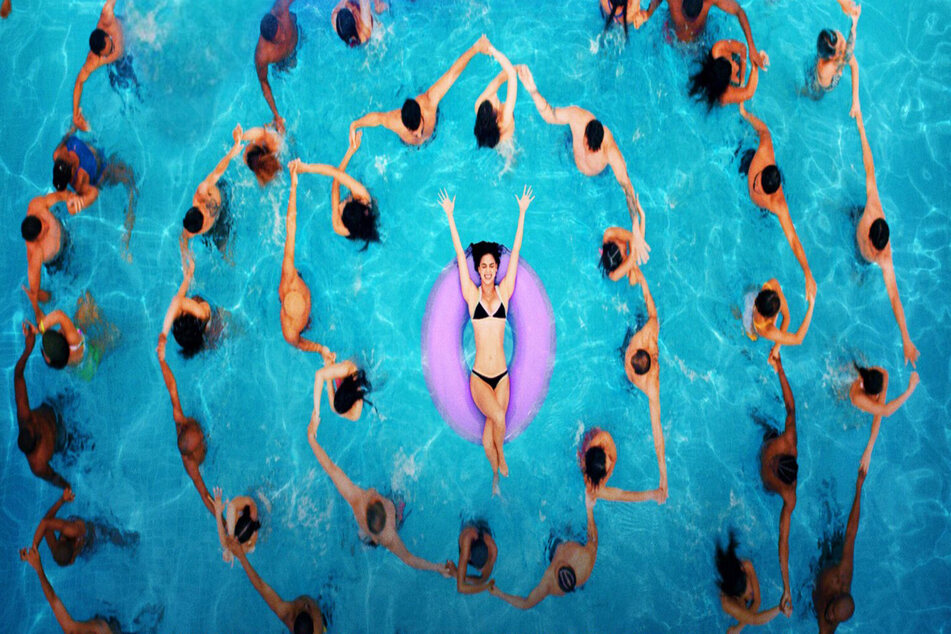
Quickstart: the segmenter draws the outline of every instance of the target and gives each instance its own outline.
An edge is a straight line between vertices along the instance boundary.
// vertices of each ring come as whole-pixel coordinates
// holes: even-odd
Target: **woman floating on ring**
[[[525,186],[521,197],[516,196],[519,206],[519,220],[505,277],[497,288],[495,282],[502,248],[497,243],[481,242],[471,245],[473,261],[481,280],[478,288],[470,279],[468,266],[453,216],[455,196],[451,200],[445,190],[440,192],[438,200],[447,217],[457,258],[462,295],[467,304],[473,327],[476,351],[470,382],[471,395],[476,406],[487,417],[483,433],[483,445],[493,472],[493,491],[498,493],[498,475],[508,476],[508,468],[502,451],[506,428],[505,420],[510,388],[504,350],[506,307],[514,291],[520,249],[522,241],[525,212],[534,199],[531,187]]]

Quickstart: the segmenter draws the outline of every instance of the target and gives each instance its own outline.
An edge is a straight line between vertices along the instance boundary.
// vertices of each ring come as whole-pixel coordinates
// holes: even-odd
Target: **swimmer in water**
[[[42,265],[56,262],[60,255],[63,247],[63,229],[61,223],[50,211],[52,206],[65,201],[70,195],[65,192],[56,192],[33,198],[29,203],[26,215],[21,224],[21,234],[26,244],[28,271],[27,271],[29,294],[36,297],[39,302],[44,303],[49,301],[51,297],[49,292],[41,288]]]
[[[761,478],[766,489],[781,496],[783,503],[780,517],[779,530],[778,554],[783,584],[783,592],[780,602],[781,609],[792,611],[789,575],[789,539],[791,515],[796,505],[796,494],[798,469],[795,401],[778,354],[773,364],[779,378],[786,411],[786,418],[783,432],[779,434],[770,428],[760,450]]]
[[[747,50],[744,44],[735,40],[720,40],[715,43],[709,52],[704,54],[700,62],[700,69],[689,78],[690,87],[689,94],[707,105],[708,112],[716,105],[722,106],[741,103],[753,97],[758,85],[759,66],[752,64],[747,82],[743,84],[746,73]],[[769,64],[768,57],[765,52],[761,52],[764,72]]]
[[[639,268],[635,266],[632,271],[632,280],[640,285],[643,293],[648,319],[644,326],[632,336],[625,351],[624,368],[628,380],[648,397],[653,440],[659,469],[659,503],[665,502],[668,494],[667,472],[659,395],[659,379],[658,348],[659,322],[655,305],[645,278]]]
[[[374,488],[363,489],[354,484],[340,468],[335,464],[317,441],[316,437],[320,421],[320,400],[323,389],[324,375],[319,370],[315,373],[314,396],[314,406],[307,432],[309,443],[316,458],[333,482],[339,493],[350,504],[361,537],[366,537],[374,545],[383,545],[410,567],[420,570],[426,570],[438,573],[447,578],[451,577],[452,562],[448,561],[442,564],[434,563],[413,555],[407,548],[397,533],[398,516],[396,508],[393,502],[379,494]]]
[[[744,11],[736,0],[667,0],[670,14],[670,19],[678,39],[682,42],[692,42],[704,31],[708,14],[711,8],[715,7],[737,18],[745,36],[750,53],[750,59],[753,64],[762,68],[768,61],[756,49],[748,19]],[[632,22],[637,30],[649,19],[664,0],[652,0],[647,10],[638,10],[633,13]]]
[[[862,411],[873,415],[870,437],[861,459],[860,468],[867,472],[869,468],[871,456],[879,431],[882,418],[890,416],[900,408],[915,390],[919,382],[919,376],[917,372],[912,372],[905,392],[890,402],[886,402],[886,397],[888,382],[888,372],[882,367],[861,367],[855,364],[859,376],[853,383],[850,389],[849,396],[853,406]]]
[[[124,40],[122,26],[114,14],[115,0],[107,0],[103,8],[95,30],[89,35],[89,44],[90,50],[76,80],[73,93],[73,125],[80,130],[89,131],[90,128],[80,106],[84,83],[94,71],[121,58],[124,53]]]
[[[791,603],[785,612],[779,604],[767,610],[759,611],[761,599],[758,579],[752,562],[748,560],[740,561],[736,554],[737,542],[731,530],[727,549],[722,548],[719,541],[716,545],[715,562],[719,577],[717,583],[720,589],[720,601],[723,612],[740,622],[727,630],[728,634],[737,634],[747,625],[762,625],[768,623],[781,613],[788,617],[791,615]]]
[[[300,163],[298,158],[288,164],[291,181],[286,223],[286,235],[281,278],[279,286],[279,298],[281,302],[281,327],[285,340],[291,345],[306,352],[330,353],[329,349],[322,345],[304,338],[300,334],[310,326],[311,297],[309,289],[295,267],[295,252],[297,215],[296,196]]]
[[[50,461],[58,448],[58,438],[65,436],[59,416],[50,405],[44,404],[35,409],[31,409],[24,374],[26,363],[35,346],[36,331],[28,321],[23,321],[22,328],[25,339],[25,348],[14,369],[14,382],[18,430],[17,445],[20,451],[25,455],[32,473],[58,487],[63,488],[69,487],[69,483],[51,467]]]
[[[526,598],[508,594],[498,589],[493,580],[488,583],[490,593],[516,607],[524,610],[532,608],[548,596],[563,596],[573,592],[584,585],[590,576],[596,561],[598,545],[598,535],[593,516],[595,499],[586,495],[585,502],[587,518],[587,541],[585,545],[572,541],[562,542],[554,550],[550,564],[544,573],[540,582]]]
[[[856,121],[862,144],[863,160],[866,176],[866,202],[856,229],[856,240],[861,254],[867,261],[877,263],[881,268],[886,289],[896,321],[901,332],[905,360],[915,366],[919,356],[919,352],[913,343],[909,335],[904,312],[899,295],[892,258],[892,249],[890,239],[890,229],[885,217],[878,190],[872,153],[867,137],[861,110],[857,108]]]
[[[841,79],[845,66],[849,66],[852,72],[853,118],[854,116],[854,107],[858,102],[858,76],[853,54],[858,20],[862,9],[851,0],[838,0],[843,12],[851,18],[851,28],[847,41],[840,31],[823,28],[817,39],[817,52],[814,66],[806,87],[800,94],[807,94],[816,100],[820,99],[827,93],[835,89]]]
[[[43,357],[49,367],[56,369],[64,369],[67,365],[76,367],[79,377],[89,381],[94,374],[106,351],[112,346],[118,335],[118,330],[102,318],[99,309],[90,292],[86,291],[77,301],[76,312],[71,320],[61,309],[45,314],[39,306],[35,297],[25,289],[31,301],[37,322],[37,329],[42,336],[42,349]]]
[[[496,544],[488,527],[484,522],[474,522],[465,525],[460,533],[458,542],[459,550],[459,557],[458,564],[452,567],[455,572],[457,591],[462,594],[476,594],[488,589],[490,580],[498,552]],[[476,571],[476,575],[468,574],[470,566]]]
[[[606,127],[588,111],[576,106],[554,108],[540,95],[531,72],[527,66],[519,64],[516,68],[521,82],[531,95],[539,113],[546,122],[553,125],[569,125],[572,136],[572,144],[575,163],[581,173],[588,176],[595,176],[601,173],[609,164],[624,193],[633,224],[638,225],[637,218],[641,220],[634,234],[637,242],[633,245],[637,264],[642,265],[648,261],[650,248],[644,238],[645,215],[629,177],[624,159],[610,130]]]
[[[165,359],[167,337],[164,333],[159,335],[158,343],[156,351],[173,409],[173,417],[176,429],[178,447],[185,470],[193,483],[207,509],[214,515],[215,510],[210,496],[201,474],[200,467],[206,457],[207,449],[205,437],[198,421],[193,418],[185,416],[181,407],[175,377]]]
[[[756,296],[751,308],[751,322],[752,332],[748,330],[747,334],[753,339],[758,335],[775,342],[769,356],[770,364],[779,354],[779,350],[782,345],[800,345],[808,331],[815,304],[815,297],[807,295],[808,309],[797,331],[793,335],[788,332],[790,321],[788,305],[778,281],[774,278],[766,282]],[[783,317],[781,327],[777,328],[775,324],[779,316]]]
[[[509,476],[503,448],[506,430],[506,414],[509,402],[510,386],[504,350],[504,336],[507,312],[515,286],[526,211],[534,199],[531,187],[525,186],[521,197],[515,196],[519,206],[519,217],[505,278],[496,286],[496,279],[501,256],[501,245],[489,242],[478,242],[470,246],[473,263],[479,275],[480,283],[477,287],[470,278],[469,267],[454,220],[454,196],[451,200],[445,190],[440,192],[438,201],[447,217],[456,256],[462,296],[466,303],[472,324],[476,351],[469,382],[472,399],[479,410],[486,418],[482,439],[484,450],[493,472],[493,492],[498,494],[498,475]]]
[[[618,24],[622,26],[624,30],[625,40],[628,35],[628,25],[632,23],[637,12],[636,10],[639,5],[639,0],[599,0],[601,14],[605,21],[603,29],[605,33],[610,29],[613,24]]]
[[[271,610],[276,614],[288,631],[294,634],[320,634],[327,630],[327,621],[317,603],[314,599],[306,595],[299,596],[291,601],[285,601],[259,576],[248,560],[242,543],[236,537],[226,536],[225,544],[234,557],[239,560],[253,586],[263,598]]]
[[[242,136],[242,141],[249,143],[244,152],[244,159],[247,166],[254,174],[260,187],[271,183],[283,167],[277,157],[281,147],[281,136],[265,127],[257,127],[245,131]]]
[[[299,35],[296,14],[291,13],[289,9],[294,0],[276,0],[271,10],[260,20],[260,36],[255,49],[254,64],[264,97],[273,114],[275,127],[282,136],[285,132],[285,121],[279,114],[268,79],[269,65],[279,63],[293,57],[297,47]]]
[[[401,109],[387,112],[371,112],[352,122],[350,126],[350,146],[355,145],[355,134],[360,128],[382,126],[397,134],[405,144],[419,146],[432,137],[437,123],[437,110],[439,103],[461,74],[476,53],[488,54],[491,46],[486,36],[482,35],[479,40],[456,60],[442,77],[425,92],[413,98],[406,99]]]
[[[513,136],[515,125],[513,114],[517,96],[518,81],[515,69],[507,57],[490,44],[487,53],[498,62],[502,69],[476,100],[474,108],[476,115],[474,131],[478,147],[496,148],[500,143],[510,141]],[[506,84],[506,98],[503,104],[496,95],[502,84]]]
[[[222,194],[220,189],[222,176],[230,163],[242,151],[243,132],[239,123],[233,131],[234,144],[225,156],[214,169],[198,186],[192,200],[192,206],[187,211],[182,222],[183,230],[179,244],[185,259],[189,241],[196,236],[208,233],[215,225],[220,215],[224,210]],[[219,243],[219,248],[224,254],[224,245]]]
[[[193,259],[187,257],[184,266],[184,278],[176,294],[172,299],[164,317],[162,335],[167,336],[170,330],[180,346],[182,355],[187,359],[192,357],[205,348],[207,343],[216,334],[210,326],[212,319],[212,311],[209,303],[198,295],[187,297],[187,290],[193,278],[195,266]]]
[[[214,490],[213,508],[219,540],[223,550],[223,560],[229,563],[233,561],[233,555],[227,544],[227,538],[235,538],[238,542],[243,553],[250,554],[254,551],[261,526],[257,506],[253,499],[248,496],[238,496],[232,500],[222,501],[222,490],[217,486]]]
[[[579,454],[579,461],[585,484],[587,496],[597,499],[626,502],[639,502],[651,500],[663,505],[667,498],[667,487],[644,491],[629,491],[607,486],[607,482],[611,477],[617,461],[617,450],[612,437],[608,432],[594,427],[586,433]]]
[[[859,526],[861,490],[867,473],[864,468],[860,468],[857,477],[854,500],[848,520],[840,561],[834,565],[823,569],[818,576],[813,593],[813,604],[817,616],[820,634],[831,634],[839,624],[850,619],[854,613],[855,603],[850,591],[853,574],[854,548]]]
[[[789,244],[804,273],[807,297],[814,297],[817,291],[817,286],[811,271],[803,248],[791,219],[782,184],[782,176],[776,164],[771,134],[765,123],[746,111],[744,104],[740,102],[739,109],[740,113],[752,126],[759,136],[759,145],[749,164],[747,172],[749,195],[754,204],[773,213],[779,221]]]
[[[56,514],[64,503],[71,502],[76,498],[68,486],[63,491],[62,495],[47,512],[39,524],[35,532],[32,548],[38,548],[41,541],[45,540],[56,563],[62,567],[71,565],[90,543],[87,543],[87,524],[84,520],[73,517],[66,519],[57,518]]]
[[[317,371],[316,376],[326,384],[328,400],[334,412],[340,416],[352,421],[358,420],[361,416],[365,395],[371,391],[372,387],[366,376],[364,370],[358,368],[354,362],[350,360],[336,363],[336,353],[327,352],[322,353],[324,367]]]
[[[351,158],[359,147],[362,139],[362,131],[358,131],[354,138],[354,144],[349,147],[339,167],[322,164],[311,164],[299,163],[297,169],[298,173],[314,173],[332,177],[331,196],[332,226],[335,233],[350,240],[364,242],[363,250],[367,249],[370,242],[376,242],[380,240],[378,229],[379,211],[376,203],[364,185],[345,172]],[[340,184],[349,189],[349,194],[343,201],[340,197]]]
[[[30,564],[37,573],[45,596],[51,607],[58,623],[64,632],[71,634],[115,634],[122,630],[112,619],[108,620],[100,617],[96,617],[87,621],[75,621],[55,592],[44,572],[39,553],[36,547],[28,549],[21,549],[19,553],[21,560]]]
[[[628,278],[630,285],[637,284],[634,271],[637,267],[634,246],[638,229],[636,222],[630,231],[619,227],[609,227],[603,234],[599,265],[605,275],[612,281],[619,281],[624,278]]]
[[[374,26],[374,22],[370,7],[370,0],[341,0],[334,9],[331,15],[331,20],[334,30],[341,40],[351,48],[365,43],[370,39]],[[387,4],[379,0],[374,0],[374,9],[379,14],[388,8]]]

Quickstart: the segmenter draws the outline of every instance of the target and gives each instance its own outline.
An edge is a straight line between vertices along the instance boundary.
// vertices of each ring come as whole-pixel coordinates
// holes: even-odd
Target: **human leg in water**
[[[107,165],[103,173],[102,180],[103,185],[112,185],[121,184],[126,187],[128,195],[128,204],[124,227],[126,232],[123,238],[123,254],[126,260],[131,262],[131,253],[129,249],[131,234],[135,220],[135,211],[138,195],[134,171],[114,154],[109,157]]]

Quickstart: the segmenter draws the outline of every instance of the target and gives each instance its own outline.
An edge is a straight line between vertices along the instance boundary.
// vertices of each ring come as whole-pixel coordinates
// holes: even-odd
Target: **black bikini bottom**
[[[507,374],[507,370],[500,374],[494,377],[487,377],[481,374],[473,369],[472,373],[487,384],[490,388],[494,390],[498,384]]]

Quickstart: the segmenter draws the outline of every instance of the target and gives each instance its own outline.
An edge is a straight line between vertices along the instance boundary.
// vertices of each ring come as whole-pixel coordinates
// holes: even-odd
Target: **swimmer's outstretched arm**
[[[315,374],[314,397],[314,407],[308,429],[308,441],[315,456],[322,467],[331,479],[341,495],[352,507],[366,492],[351,481],[343,471],[333,462],[325,451],[315,439],[320,422],[320,400],[325,380],[319,370]]]
[[[634,11],[628,11],[628,22],[633,24],[636,30],[638,29],[650,19],[663,0],[652,0],[646,10],[640,10],[640,0],[634,0],[638,8]],[[631,1],[629,0],[629,5]]]
[[[636,268],[636,258],[629,254],[616,269],[608,274],[609,280],[617,282],[626,276],[630,276]],[[603,233],[603,242],[614,241],[621,241],[629,244],[633,241],[634,237],[631,231],[618,227],[610,227]]]
[[[515,104],[517,99],[518,81],[516,72],[514,67],[508,58],[492,45],[489,50],[490,54],[502,67],[502,72],[507,82],[506,93],[506,98],[503,106],[502,121],[513,121]]]
[[[436,572],[447,578],[451,577],[450,570],[450,562],[440,564],[426,560],[411,553],[407,548],[404,543],[395,530],[388,526],[385,530],[389,535],[385,542],[385,546],[405,564],[415,569]]]
[[[843,546],[841,559],[838,565],[840,575],[843,579],[847,587],[850,587],[853,571],[854,546],[859,526],[861,491],[867,473],[865,469],[860,468],[858,474],[856,483],[855,496],[848,520]]]
[[[25,345],[24,350],[17,362],[14,369],[14,376],[15,398],[17,409],[18,425],[28,424],[32,419],[32,413],[29,402],[27,387],[24,376],[24,372],[27,361],[35,346],[36,335],[32,324],[25,320],[22,327],[25,337]]]
[[[34,568],[37,574],[45,596],[51,607],[58,623],[65,633],[71,633],[76,632],[81,624],[75,621],[55,592],[45,574],[38,550],[35,547],[28,550],[24,549],[20,551],[20,559],[26,561]]]
[[[292,607],[291,603],[284,601],[259,575],[249,562],[243,549],[236,538],[229,535],[226,539],[226,545],[233,555],[238,559],[252,584],[265,601],[270,609],[283,621],[287,621],[291,615]]]
[[[859,110],[855,118],[857,127],[860,137],[862,147],[863,159],[863,164],[866,176],[866,191],[867,201],[866,205],[871,204],[877,204],[880,206],[873,156],[868,140],[861,110]]]
[[[81,339],[78,331],[70,318],[61,310],[55,310],[40,319],[38,325],[42,332],[59,324],[62,334],[70,345],[75,345],[79,343]]]
[[[608,501],[628,502],[635,503],[654,500],[656,502],[661,503],[663,496],[663,492],[660,488],[641,491],[627,491],[619,488],[607,486],[602,486],[597,493],[597,498]]]
[[[461,594],[477,594],[489,589],[489,580],[484,572],[479,577],[467,575],[466,570],[471,553],[471,542],[467,540],[460,547],[458,564],[454,568],[456,582],[457,592]],[[489,545],[490,554],[489,561],[492,560],[491,545]]]
[[[515,196],[519,207],[519,217],[516,234],[514,239],[506,274],[500,285],[500,290],[507,301],[514,292],[518,264],[523,236],[524,220],[526,210],[534,199],[533,191],[531,187],[526,185],[523,189],[523,193],[521,197]]]
[[[157,349],[157,354],[163,376],[173,409],[173,418],[177,425],[187,423],[187,418],[185,417],[180,403],[176,380],[172,372],[165,359],[165,353],[167,338],[166,334],[160,334]]]
[[[803,271],[806,282],[806,292],[807,296],[814,296],[816,292],[816,284],[808,263],[807,257],[789,213],[787,204],[783,198],[779,211],[775,212],[788,243]]]
[[[757,49],[755,44],[748,19],[745,12],[739,4],[734,0],[713,0],[713,4],[725,12],[737,17],[746,39],[750,53],[750,59],[753,64],[757,66],[762,66],[764,61]]]
[[[461,55],[439,79],[424,93],[419,96],[429,99],[433,108],[436,108],[441,100],[459,77],[473,57],[478,53],[488,54],[491,46],[487,37],[483,34],[470,48]]]
[[[522,597],[506,593],[498,589],[495,584],[494,580],[489,582],[489,593],[505,601],[515,607],[524,610],[530,609],[539,603],[551,594],[553,584],[549,568],[545,573],[542,580],[531,592],[527,597]]]
[[[638,264],[644,264],[648,261],[650,248],[645,241],[646,217],[628,174],[626,163],[615,142],[607,152],[607,158],[616,179],[624,192],[633,227],[631,245],[635,255],[635,259]]]
[[[852,397],[852,402],[855,407],[867,413],[877,416],[889,417],[899,409],[911,395],[915,390],[919,382],[919,376],[917,372],[912,372],[910,376],[908,385],[904,393],[886,404],[881,404],[874,399],[863,392],[860,392]]]
[[[102,64],[99,57],[90,52],[78,75],[74,85],[73,98],[73,125],[78,129],[89,132],[90,126],[85,118],[80,105],[84,84],[93,71],[99,68]]]
[[[444,211],[447,217],[451,233],[453,244],[457,259],[457,265],[460,281],[461,291],[463,296],[468,303],[475,301],[479,291],[469,276],[467,259],[454,221],[454,210],[455,196],[450,199],[446,190],[444,189],[439,192],[438,198],[438,202]]]
[[[768,128],[764,122],[751,113],[747,111],[743,103],[739,103],[739,109],[740,113],[751,125],[760,137],[760,143],[769,142],[771,145],[771,134]]]
[[[565,125],[569,124],[572,110],[583,112],[580,108],[573,106],[562,108],[553,108],[539,92],[530,69],[525,64],[520,64],[515,67],[519,78],[522,84],[530,94],[538,112],[547,123],[555,125]]]
[[[220,180],[230,163],[242,150],[243,135],[243,131],[240,124],[237,124],[233,132],[234,145],[209,175],[205,178],[203,182],[208,185],[214,185]]]
[[[183,252],[183,268],[184,278],[176,294],[172,299],[166,312],[163,322],[162,334],[167,336],[171,329],[174,321],[181,309],[181,304],[184,299],[193,276],[195,266],[193,258],[187,257],[187,252]]]
[[[66,487],[61,496],[49,509],[41,520],[35,532],[32,547],[37,548],[45,536],[48,544],[51,549],[55,546],[56,542],[55,535],[52,531],[60,531],[69,538],[77,538],[82,535],[77,531],[74,523],[65,521],[56,517],[56,515],[64,503],[74,501],[74,496],[70,488]]]

